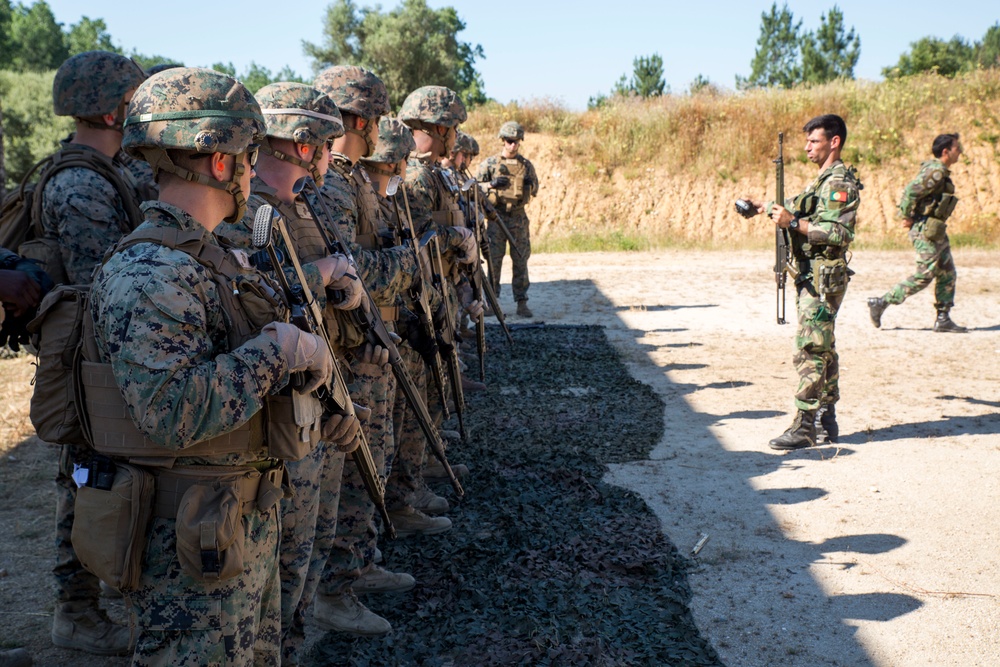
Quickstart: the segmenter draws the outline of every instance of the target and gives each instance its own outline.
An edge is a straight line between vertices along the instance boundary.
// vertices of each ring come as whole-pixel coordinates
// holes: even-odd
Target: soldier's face
[[[942,162],[947,166],[951,166],[958,162],[960,156],[963,152],[963,148],[960,142],[956,141],[953,146],[943,151],[942,156]]]
[[[519,147],[519,141],[515,139],[503,139],[504,144],[503,148],[503,152],[504,156],[509,158],[517,155]]]
[[[835,136],[831,138],[827,138],[825,130],[819,128],[812,131],[807,135],[805,149],[808,159],[813,163],[819,165],[823,165],[827,160],[835,148],[839,147],[840,141],[839,137]]]

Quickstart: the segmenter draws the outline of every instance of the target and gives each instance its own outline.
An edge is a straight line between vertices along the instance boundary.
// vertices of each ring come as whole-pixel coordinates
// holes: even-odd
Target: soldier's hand
[[[364,296],[363,286],[359,277],[345,256],[339,254],[335,254],[312,262],[319,270],[327,288],[330,305],[339,310],[352,310],[360,305]]]
[[[451,229],[457,232],[457,240],[452,247],[456,250],[458,263],[465,264],[470,264],[475,262],[476,256],[476,240],[471,230],[465,227],[452,226]]]
[[[912,218],[904,218],[901,223],[903,227],[903,228],[908,230],[912,228],[914,221]]]
[[[329,382],[333,374],[334,360],[330,353],[328,345],[318,336],[303,331],[293,324],[278,322],[267,324],[262,330],[262,335],[268,336],[277,343],[286,361],[290,373],[303,371],[307,373],[307,380],[300,393],[308,393]]]
[[[388,370],[389,350],[381,346],[377,345],[367,344],[361,358],[362,363],[375,365],[380,367],[384,370]]]
[[[354,403],[355,415],[334,414],[323,424],[322,431],[323,440],[334,446],[338,452],[347,453],[353,452],[360,445],[361,420],[369,418],[371,413],[369,409]]]
[[[478,300],[474,300],[464,306],[464,310],[469,316],[471,320],[479,321],[483,315],[484,311],[484,307],[482,301]]]
[[[771,208],[768,214],[769,216],[779,228],[787,228],[789,224],[794,218],[793,214],[782,206],[775,203]]]
[[[39,303],[43,294],[42,286],[27,273],[17,270],[0,270],[0,301],[12,316],[18,317],[32,311]]]
[[[492,189],[500,190],[508,188],[510,185],[510,181],[509,177],[505,176],[498,176],[491,181],[490,180],[489,187]]]
[[[752,198],[747,196],[743,196],[739,198],[745,202],[749,203],[753,208],[753,210],[749,217],[751,217],[764,212],[764,202],[759,200],[752,199]]]

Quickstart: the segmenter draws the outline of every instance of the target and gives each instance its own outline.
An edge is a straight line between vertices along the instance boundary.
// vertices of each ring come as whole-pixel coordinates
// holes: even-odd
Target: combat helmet
[[[57,71],[53,81],[53,105],[55,115],[73,117],[96,129],[114,129],[120,131],[126,105],[123,98],[129,91],[135,89],[146,79],[146,75],[140,66],[125,56],[105,51],[88,51],[73,56],[64,61]],[[115,126],[88,120],[106,114],[116,114]]]
[[[209,69],[180,67],[166,70],[147,79],[136,91],[129,106],[124,126],[123,149],[130,154],[143,159],[151,165],[155,176],[161,171],[169,172],[191,181],[231,193],[237,206],[237,212],[224,220],[234,223],[242,218],[246,209],[246,199],[239,183],[246,170],[241,156],[251,152],[251,163],[255,158],[256,144],[265,136],[266,125],[257,102],[243,84],[228,75]],[[175,164],[168,153],[171,149],[208,155],[216,152],[236,156],[236,167],[230,183],[221,183]]]
[[[431,126],[442,126],[448,128],[439,155],[444,157],[449,155],[454,144],[457,126],[467,119],[467,113],[464,105],[457,93],[446,87],[440,86],[424,86],[412,92],[405,98],[399,113],[399,118],[410,127],[426,132],[437,142],[441,141],[441,137]]]
[[[306,168],[318,186],[322,186],[325,167],[321,170],[320,163],[324,157],[322,149],[323,144],[333,138],[343,136],[345,131],[340,112],[329,96],[307,84],[291,82],[281,82],[270,84],[258,90],[255,97],[266,120],[268,137],[287,140],[316,147],[311,160],[307,161],[274,149],[268,142],[263,145],[262,150],[276,158]]]
[[[371,121],[387,114],[390,110],[387,90],[381,79],[372,72],[363,68],[354,66],[334,66],[324,70],[318,74],[313,84],[318,90],[328,95],[338,107],[342,114],[349,114]],[[376,141],[372,135],[373,123],[364,123],[363,128],[346,127],[346,132],[360,136],[365,140],[367,147],[366,157],[374,153]]]
[[[498,138],[503,139],[508,139],[520,141],[524,140],[524,130],[522,126],[515,121],[508,121],[503,123],[498,133]]]
[[[478,154],[478,145],[470,134],[457,130],[455,143],[451,151],[452,156],[460,152],[464,153],[470,158]]]
[[[388,176],[398,175],[400,170],[399,163],[407,158],[416,147],[411,130],[400,120],[393,118],[382,118],[379,124],[379,140],[374,153],[363,160],[366,169],[371,172]]]

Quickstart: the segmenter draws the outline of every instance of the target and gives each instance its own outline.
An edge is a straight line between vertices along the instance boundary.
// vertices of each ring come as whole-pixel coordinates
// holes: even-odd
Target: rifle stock
[[[256,249],[267,249],[273,269],[290,303],[301,300],[302,312],[295,323],[303,329],[320,337],[325,343],[334,361],[332,386],[319,387],[317,397],[328,411],[355,417],[354,405],[342,374],[327,333],[320,308],[308,285],[294,246],[291,242],[284,220],[271,206],[265,204],[258,209],[255,219],[253,239]],[[352,454],[367,492],[382,517],[388,538],[394,539],[396,534],[385,504],[385,489],[376,467],[364,430],[358,429],[359,444]],[[289,284],[271,240],[272,228],[277,228],[296,276],[300,290],[293,289]]]

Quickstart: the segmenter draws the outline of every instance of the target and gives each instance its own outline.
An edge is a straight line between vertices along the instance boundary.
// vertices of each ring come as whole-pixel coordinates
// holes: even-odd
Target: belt
[[[243,466],[201,466],[179,467],[154,471],[156,478],[156,491],[153,514],[157,518],[175,519],[182,500],[186,492],[195,485],[213,485],[219,483],[235,483],[241,504],[241,514],[247,515],[257,511],[265,511],[274,505],[283,495],[282,486],[286,480],[286,471],[282,463],[276,465],[271,461],[262,461]],[[258,466],[269,466],[262,469]]]

